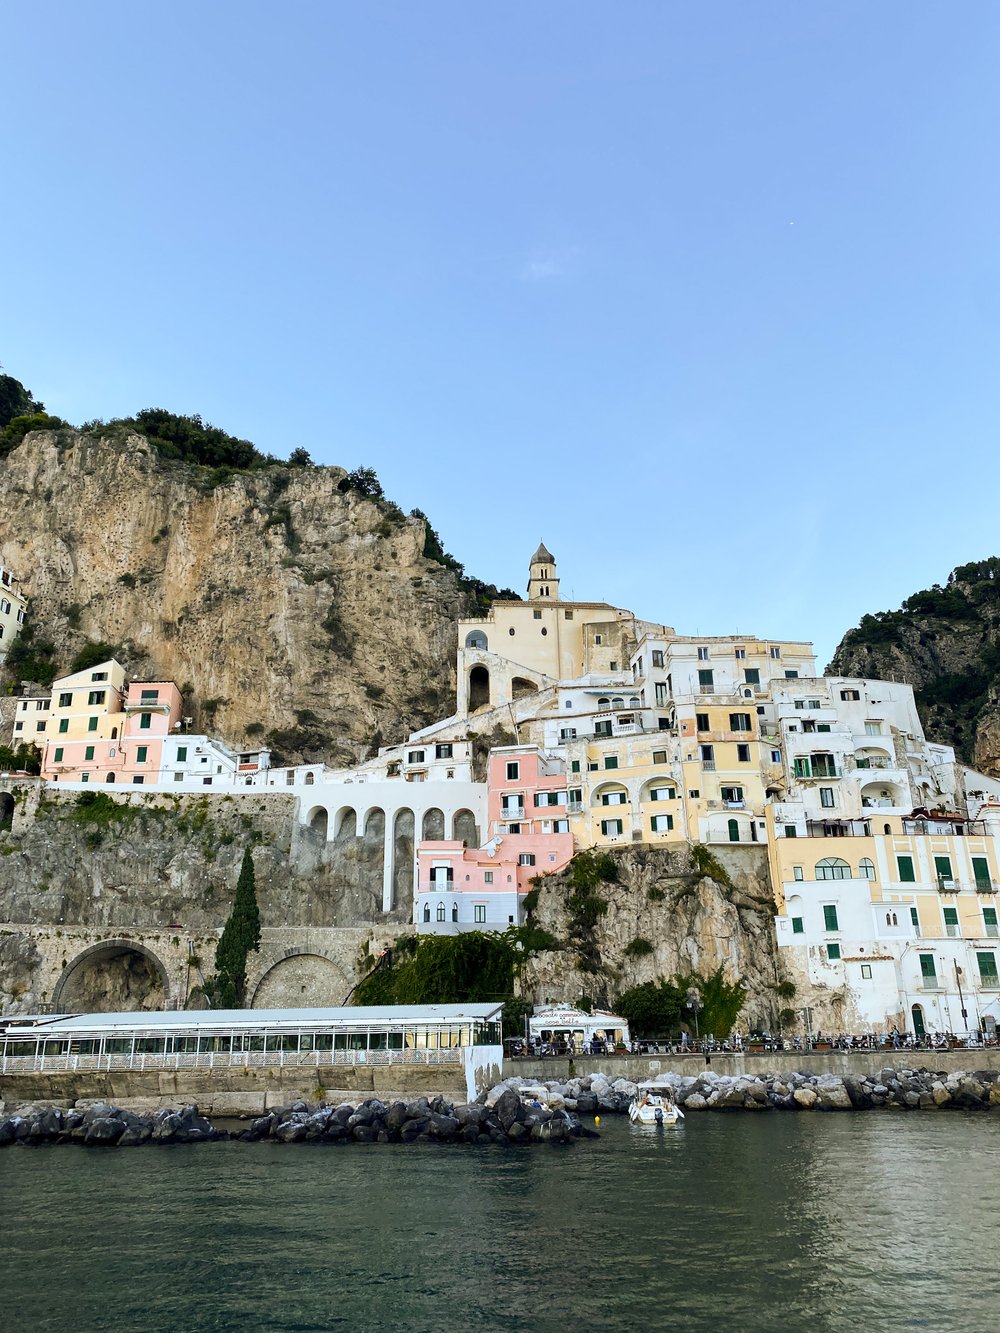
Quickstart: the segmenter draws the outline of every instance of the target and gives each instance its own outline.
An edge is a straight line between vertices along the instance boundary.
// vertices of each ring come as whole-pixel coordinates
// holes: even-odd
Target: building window
[[[803,881],[804,877],[802,865],[793,865],[793,879],[796,881]]]
[[[438,744],[435,748],[435,757],[438,759],[449,759],[453,758],[453,744]]]
[[[572,609],[566,609],[564,612],[564,618],[567,620],[572,620],[574,614]]]
[[[143,745],[137,747],[136,756],[136,763],[144,763],[147,761],[148,747]]]
[[[703,744],[699,747],[701,762],[707,767],[714,767],[714,746],[711,744]]]
[[[781,650],[779,646],[771,646],[769,650],[770,656],[773,659],[779,659],[781,655]]]
[[[996,937],[998,934],[998,928],[997,909],[990,907],[984,907],[982,911],[983,917],[985,935],[989,937]]]
[[[144,775],[135,775],[132,779],[133,785],[144,785]]]
[[[794,700],[794,708],[801,711],[805,709],[805,700],[799,699]]]
[[[746,655],[746,649],[743,647],[736,647],[734,651],[735,653],[735,659],[740,660],[745,659]]]
[[[840,858],[832,857],[827,857],[820,860],[816,866],[816,880],[839,880],[852,878],[849,864]]]
[[[690,799],[700,799],[700,789],[690,789],[688,794]]]
[[[708,647],[698,647],[697,652],[698,661],[705,661],[709,660],[710,654]]]
[[[623,831],[623,821],[620,819],[606,819],[601,821],[601,831],[604,836],[614,836],[621,835]]]
[[[828,960],[835,961],[841,959],[841,947],[839,943],[834,942],[830,942],[826,945]]]
[[[151,725],[152,714],[147,712],[140,713],[140,729],[150,729]]]
[[[784,675],[785,679],[797,679],[799,674],[797,670],[785,670]]]
[[[430,904],[425,902],[423,910],[423,919],[424,923],[429,923],[431,919]]]
[[[59,763],[63,761],[64,749],[61,747],[57,747],[54,752],[54,762]]]
[[[533,618],[539,621],[542,617],[542,612],[537,609],[533,611]]]
[[[738,732],[749,732],[752,730],[750,713],[731,713],[729,716],[730,730]]]
[[[932,984],[936,984],[936,967],[934,955],[921,953],[919,957],[922,979],[927,983]]]
[[[834,808],[834,793],[832,788],[826,787],[820,787],[820,794],[821,806],[824,808]]]
[[[102,690],[91,690],[88,695],[88,706],[96,706],[105,703],[106,691]]]
[[[490,870],[484,872],[484,883],[488,885],[493,885],[494,872]]]
[[[872,979],[872,969],[870,964],[861,964],[861,975],[862,979]]]
[[[188,746],[180,746],[177,748],[176,757],[178,762],[182,762],[187,760],[188,752]]]
[[[108,672],[95,672],[97,671],[91,673],[91,681],[94,682],[107,681],[108,677]]]
[[[99,720],[96,716],[88,719],[88,732],[97,732]]]
[[[862,858],[859,864],[859,878],[874,880],[876,876],[875,866],[871,859],[867,858]]]
[[[91,745],[85,746],[85,752],[84,756],[85,762],[94,760],[95,751],[95,747]]]
[[[828,904],[823,906],[824,922],[824,927],[826,931],[839,931],[837,906]]]
[[[804,934],[804,923],[802,917],[791,917],[793,934]]]
[[[878,736],[882,734],[882,725],[880,721],[865,720],[865,735]]]
[[[750,745],[745,743],[739,743],[737,746],[737,763],[743,763],[751,763]]]
[[[845,689],[840,692],[840,697],[842,701],[859,701],[860,695],[859,691],[852,689]]]
[[[742,802],[744,798],[744,789],[740,786],[723,786],[721,789],[721,798],[725,803]]]
[[[735,819],[728,820],[728,837],[731,842],[739,842],[740,838],[738,821]]]
[[[910,908],[910,916],[911,922],[915,935],[919,937],[920,933],[919,913],[917,908],[914,906]]]
[[[604,766],[605,770],[612,770],[618,768],[618,757],[613,755],[609,755],[604,757]]]
[[[998,973],[996,955],[991,951],[977,951],[976,955],[978,964],[981,984],[995,988],[998,984]]]
[[[506,763],[506,777],[508,781],[514,780],[515,781],[519,779],[519,763],[516,761],[511,761]]]
[[[411,764],[422,764],[425,760],[425,753],[422,749],[408,752],[407,762]]]
[[[601,802],[603,806],[618,805],[625,805],[627,802],[627,794],[623,791],[610,791],[601,793]]]
[[[652,666],[655,668],[664,668],[664,654],[663,650],[652,650]]]
[[[603,637],[600,633],[594,635],[594,643],[598,646],[602,645],[603,641]]]
[[[945,934],[950,937],[957,937],[959,933],[958,912],[956,907],[944,907],[943,911],[945,931]]]
[[[581,770],[581,762],[578,760],[572,760],[571,763],[571,773],[579,773]]]
[[[935,855],[934,858],[935,872],[939,885],[954,884],[951,861],[949,856]]]
[[[72,692],[60,693],[58,700],[58,707],[63,708],[72,706],[73,697]]]
[[[438,902],[436,909],[436,919],[439,923],[446,921],[446,910],[444,902]]]
[[[654,802],[676,799],[676,789],[672,787],[662,786],[656,786],[651,789],[649,795],[649,799]]]
[[[519,865],[524,866],[534,866],[536,863],[536,858],[534,853],[520,853],[518,860]]]
[[[671,831],[674,826],[673,816],[668,814],[651,816],[651,827],[654,832],[667,831]]]
[[[987,858],[974,856],[971,859],[972,863],[974,880],[977,888],[992,888],[992,881]]]
[[[710,669],[700,669],[698,672],[698,679],[699,687],[701,692],[712,692],[714,689],[714,672]]]
[[[746,684],[753,686],[759,686],[760,682],[760,670],[757,668],[744,668],[744,680]]]
[[[897,863],[899,878],[900,882],[909,883],[915,882],[915,876],[913,858],[909,855],[897,855]]]
[[[662,765],[667,763],[667,752],[664,750],[654,750],[652,756],[652,763],[655,765]]]
[[[486,921],[486,904],[474,904],[474,923],[479,924],[484,924]]]
[[[40,733],[45,731],[46,727],[46,723],[44,721],[36,723],[36,733]]]
[[[64,718],[65,719],[60,719],[58,728],[59,734],[64,734],[68,732],[69,720]]]

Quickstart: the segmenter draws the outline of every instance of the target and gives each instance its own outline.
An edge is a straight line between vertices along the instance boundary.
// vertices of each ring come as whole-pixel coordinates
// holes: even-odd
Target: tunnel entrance
[[[107,941],[84,951],[66,967],[53,993],[53,1006],[57,1012],[125,1012],[159,1010],[168,1006],[169,990],[165,968],[150,951],[132,941]]]

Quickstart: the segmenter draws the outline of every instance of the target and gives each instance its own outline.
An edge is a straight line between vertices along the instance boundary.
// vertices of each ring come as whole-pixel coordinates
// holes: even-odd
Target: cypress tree
[[[260,939],[260,913],[256,895],[254,867],[250,848],[244,854],[231,913],[218,944],[215,957],[216,973],[215,999],[220,1007],[242,1007],[245,1001],[247,958],[250,953],[259,951]]]

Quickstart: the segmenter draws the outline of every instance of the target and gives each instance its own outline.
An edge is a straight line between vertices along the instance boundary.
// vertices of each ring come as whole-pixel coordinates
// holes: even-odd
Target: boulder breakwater
[[[194,1104],[145,1116],[104,1102],[67,1109],[51,1105],[22,1107],[0,1119],[0,1147],[11,1145],[77,1144],[87,1147],[132,1147],[209,1142],[233,1138],[246,1142],[341,1144],[353,1143],[534,1144],[565,1145],[578,1138],[599,1136],[581,1125],[578,1117],[566,1108],[532,1104],[512,1089],[500,1089],[495,1096],[469,1104],[455,1104],[438,1097],[387,1103],[373,1097],[359,1104],[312,1105],[300,1100],[255,1119],[243,1131],[231,1133],[210,1123]]]
[[[651,1083],[670,1092],[674,1101],[686,1111],[839,1111],[884,1109],[897,1110],[1000,1110],[1000,1072],[993,1070],[947,1072],[901,1067],[858,1076],[793,1072],[727,1075],[706,1070],[697,1074],[661,1073]],[[580,1115],[625,1113],[639,1086],[628,1079],[598,1073],[570,1079],[544,1081],[514,1076],[495,1086],[486,1096],[487,1106],[513,1091],[519,1096],[532,1096],[549,1107]]]

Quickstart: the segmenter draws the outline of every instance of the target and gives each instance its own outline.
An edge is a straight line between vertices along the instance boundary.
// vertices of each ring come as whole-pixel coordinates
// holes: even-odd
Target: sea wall
[[[598,1074],[641,1082],[669,1072],[684,1077],[710,1069],[713,1073],[735,1076],[750,1076],[796,1072],[818,1075],[830,1074],[862,1076],[904,1063],[907,1068],[926,1068],[949,1073],[972,1069],[1000,1071],[1000,1047],[975,1050],[963,1049],[944,1051],[919,1050],[895,1051],[770,1052],[755,1054],[713,1054],[707,1066],[702,1054],[646,1056],[549,1057],[538,1059],[507,1059],[504,1063],[505,1076],[516,1075],[542,1082]]]

